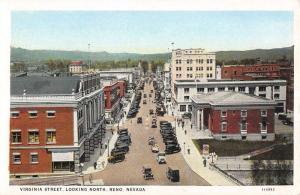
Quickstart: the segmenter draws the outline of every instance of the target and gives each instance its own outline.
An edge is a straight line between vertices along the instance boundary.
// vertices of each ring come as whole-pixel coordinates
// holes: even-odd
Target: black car
[[[167,146],[166,144],[165,151],[166,154],[171,154],[176,153],[181,151],[180,145],[178,144],[168,144]]]
[[[165,145],[177,145],[178,144],[177,137],[176,139],[172,139],[168,140],[165,141]]]
[[[128,152],[129,150],[129,145],[124,143],[121,144],[116,146],[115,148],[116,150]]]
[[[183,114],[182,117],[182,118],[187,119],[191,119],[192,114],[188,112],[187,112]]]
[[[122,134],[128,135],[128,129],[126,128],[124,129],[119,129],[118,132],[119,136],[121,134],[124,135]]]
[[[171,166],[173,167],[168,167],[166,174],[167,178],[171,181],[174,182],[178,182],[180,181],[180,177],[179,170],[177,167],[175,167]]]
[[[138,117],[137,119],[137,123],[142,123],[142,117]]]

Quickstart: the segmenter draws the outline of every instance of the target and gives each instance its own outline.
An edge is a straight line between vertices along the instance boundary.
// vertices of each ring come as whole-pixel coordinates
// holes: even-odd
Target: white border
[[[177,194],[212,194],[243,193],[243,195],[251,194],[251,195],[260,193],[265,194],[300,194],[299,185],[300,181],[299,172],[299,128],[299,103],[300,93],[296,89],[300,89],[299,84],[300,59],[299,58],[300,51],[298,47],[300,43],[299,38],[299,27],[300,23],[299,6],[300,0],[253,0],[249,1],[243,0],[210,0],[205,1],[197,0],[115,0],[108,1],[100,0],[4,0],[0,1],[0,64],[1,68],[0,87],[1,92],[0,99],[0,116],[1,120],[0,125],[0,146],[2,159],[0,166],[1,179],[0,194],[41,194],[40,192],[20,192],[19,187],[8,187],[8,164],[9,154],[8,156],[9,132],[9,85],[10,29],[10,11],[27,10],[119,10],[210,10],[294,10],[295,17],[294,24],[295,64],[295,111],[295,133],[294,138],[295,142],[295,163],[294,186],[275,186],[275,192],[264,192],[261,190],[268,187],[220,187],[216,186],[212,187],[180,186],[165,186],[161,187],[155,186],[146,186],[146,192],[142,194],[163,194],[173,192]],[[82,194],[82,192],[75,192],[69,193],[65,192],[55,194]],[[43,192],[43,194],[51,194],[55,192]],[[104,192],[96,192],[95,195]]]

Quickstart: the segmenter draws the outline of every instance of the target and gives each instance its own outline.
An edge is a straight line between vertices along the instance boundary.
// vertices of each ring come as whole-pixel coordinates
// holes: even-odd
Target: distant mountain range
[[[95,52],[73,51],[49,50],[31,50],[20,48],[11,47],[11,61],[14,62],[19,61],[23,61],[30,64],[37,64],[46,60],[51,59],[81,60],[86,61],[90,59],[93,61],[118,61],[131,59],[132,60],[145,60],[149,61],[154,60],[167,60],[170,54],[168,53],[147,54],[131,53],[111,53],[103,51],[104,52]],[[269,49],[260,49],[241,51],[216,51],[216,60],[221,61],[240,60],[248,58],[261,58],[261,60],[274,60],[282,58],[284,55],[288,59],[293,59],[294,51],[294,46],[289,47]]]

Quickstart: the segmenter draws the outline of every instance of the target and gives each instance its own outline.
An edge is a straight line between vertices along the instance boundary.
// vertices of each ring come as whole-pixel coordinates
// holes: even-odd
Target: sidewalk
[[[181,153],[183,154],[185,160],[192,170],[196,173],[202,177],[213,186],[236,186],[237,184],[222,175],[216,171],[213,170],[209,168],[209,164],[208,162],[206,167],[203,166],[203,157],[197,149],[193,142],[192,141],[188,132],[190,131],[191,124],[190,124],[189,120],[185,120],[185,126],[182,130],[181,125],[177,125],[176,132],[178,140],[179,143],[182,149]],[[184,130],[186,130],[188,134],[185,134]],[[187,153],[188,149],[190,152],[190,154]]]
[[[106,130],[105,136],[102,140],[103,145],[102,149],[98,148],[95,148],[94,154],[91,156],[91,160],[88,162],[84,163],[83,172],[84,174],[88,174],[101,171],[104,170],[108,163],[108,157],[110,152],[114,147],[116,141],[118,137],[117,131],[118,127],[118,123],[117,123],[112,126],[112,131],[110,130]],[[123,118],[121,118],[119,126],[120,129],[122,126],[126,121],[127,115],[133,100],[135,96],[135,94],[133,94],[130,102],[124,110],[126,113]],[[95,170],[94,166],[94,163],[97,162],[97,166]],[[106,146],[108,142],[108,146],[109,147],[105,148],[105,144]],[[113,130],[114,132],[112,135]]]

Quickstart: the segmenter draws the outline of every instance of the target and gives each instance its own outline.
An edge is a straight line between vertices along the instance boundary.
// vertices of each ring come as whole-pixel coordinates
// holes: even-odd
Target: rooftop
[[[191,97],[192,101],[193,101],[198,104],[222,105],[250,105],[248,104],[255,105],[276,105],[276,102],[272,100],[269,100],[265,98],[248,94],[235,92],[213,92],[215,93],[199,94]]]
[[[216,84],[229,83],[233,84],[237,83],[238,84],[243,83],[247,84],[248,83],[286,83],[286,80],[277,79],[275,80],[254,80],[249,81],[241,80],[221,79],[213,79],[205,80],[201,81],[200,79],[195,79],[193,80],[175,80],[174,83],[177,84],[185,84],[189,85],[194,84],[210,84],[208,83]]]
[[[55,77],[35,76],[32,76],[28,77],[11,77],[11,93],[12,97],[14,95],[18,96],[19,95],[23,95],[24,91],[25,90],[26,90],[26,94],[31,95],[35,95],[50,94],[54,95],[54,94],[58,95],[67,94],[77,93],[79,91],[80,77],[81,76],[77,76]]]

